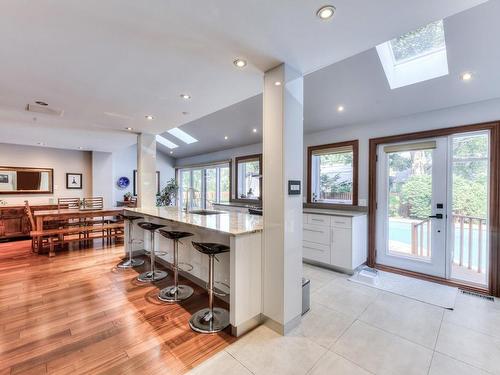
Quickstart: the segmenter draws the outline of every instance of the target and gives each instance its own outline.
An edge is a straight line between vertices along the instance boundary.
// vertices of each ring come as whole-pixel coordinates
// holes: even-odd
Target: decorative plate
[[[120,177],[117,182],[117,186],[121,189],[125,189],[126,188],[130,185],[130,181],[128,177]]]

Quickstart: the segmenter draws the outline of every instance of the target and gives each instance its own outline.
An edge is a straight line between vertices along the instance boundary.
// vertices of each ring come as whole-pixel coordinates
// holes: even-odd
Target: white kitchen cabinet
[[[367,215],[357,213],[351,216],[341,215],[328,215],[312,213],[304,213],[303,238],[303,257],[305,261],[309,261],[347,272],[352,273],[357,267],[366,262],[367,256]]]

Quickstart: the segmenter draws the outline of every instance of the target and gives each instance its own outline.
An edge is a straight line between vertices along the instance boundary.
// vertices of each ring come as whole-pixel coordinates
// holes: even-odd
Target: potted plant
[[[179,186],[174,178],[172,178],[167,184],[160,192],[160,193],[157,197],[157,206],[171,206],[175,201],[177,194]]]
[[[133,195],[129,192],[128,192],[124,194],[124,198],[123,196],[125,202],[131,201],[130,200],[132,196]]]

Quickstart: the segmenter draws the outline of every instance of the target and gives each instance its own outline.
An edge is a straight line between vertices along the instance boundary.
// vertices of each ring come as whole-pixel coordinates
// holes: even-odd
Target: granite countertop
[[[204,215],[188,213],[177,207],[155,207],[151,208],[126,208],[123,210],[150,216],[161,219],[173,221],[207,229],[210,230],[235,236],[263,231],[263,221],[261,216],[255,215],[251,215],[247,213],[224,211],[219,214],[213,215]]]
[[[232,202],[228,202],[230,203],[214,203],[211,205],[216,206],[236,207],[245,208],[256,208],[260,209],[262,208],[259,201],[254,204],[250,203]]]
[[[330,209],[308,208],[303,208],[303,213],[308,213],[324,215],[343,216],[351,217],[368,215],[367,214],[367,212],[362,211],[340,210]]]

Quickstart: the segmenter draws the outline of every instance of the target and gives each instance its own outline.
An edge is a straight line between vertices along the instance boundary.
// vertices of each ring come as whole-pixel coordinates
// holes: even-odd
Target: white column
[[[283,64],[265,73],[264,79],[263,112],[263,210],[264,214],[263,251],[264,277],[263,294],[263,312],[270,327],[284,335],[300,323],[301,311],[302,247],[302,195],[288,195],[288,180],[298,180],[302,182],[303,174],[303,76],[288,66]]]
[[[138,207],[156,207],[156,194],[157,190],[156,181],[156,139],[155,135],[142,133],[138,135],[137,148],[137,189]]]

